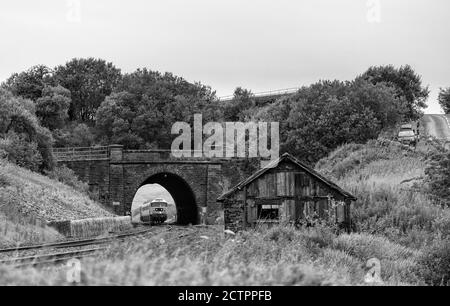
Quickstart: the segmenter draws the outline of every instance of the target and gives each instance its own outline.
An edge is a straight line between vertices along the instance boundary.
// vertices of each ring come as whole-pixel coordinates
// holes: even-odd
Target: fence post
[[[112,145],[110,146],[109,147],[109,151],[110,161],[113,162],[119,162],[123,160],[123,146],[121,145]]]
[[[114,210],[116,214],[121,215],[125,215],[126,212],[124,192],[124,174],[123,165],[119,162],[123,161],[123,146],[119,145],[112,145],[109,147],[110,159],[109,157],[110,169],[109,184],[110,204]]]

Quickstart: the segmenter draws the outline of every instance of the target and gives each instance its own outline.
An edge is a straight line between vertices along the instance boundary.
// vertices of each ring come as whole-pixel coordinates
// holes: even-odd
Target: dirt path
[[[423,119],[424,124],[426,133],[428,136],[432,136],[442,140],[450,140],[450,115],[425,115]]]

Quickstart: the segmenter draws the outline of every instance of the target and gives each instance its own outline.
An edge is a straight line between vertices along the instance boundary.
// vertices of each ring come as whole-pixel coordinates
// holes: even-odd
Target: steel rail
[[[39,255],[22,257],[15,258],[3,260],[0,260],[0,265],[10,265],[15,267],[24,266],[34,266],[49,263],[55,263],[64,261],[69,260],[75,258],[83,258],[93,254],[99,251],[107,250],[105,248],[95,248],[91,249],[81,250],[66,252],[56,253]]]
[[[139,231],[136,232],[119,234],[111,236],[98,238],[87,239],[67,241],[60,242],[54,243],[42,244],[25,246],[21,246],[10,248],[0,249],[0,253],[4,253],[21,251],[36,250],[54,248],[56,249],[61,248],[67,248],[84,246],[101,244],[113,241],[116,239],[124,238],[128,237],[141,235],[152,231],[152,229],[148,229]]]

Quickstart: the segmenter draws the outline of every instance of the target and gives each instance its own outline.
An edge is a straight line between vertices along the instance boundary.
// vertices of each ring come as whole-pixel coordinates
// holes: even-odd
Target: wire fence
[[[103,146],[105,147],[84,147],[62,148],[53,148],[53,155],[57,161],[68,161],[91,160],[100,160],[109,158],[109,147]]]
[[[256,93],[252,95],[253,97],[257,98],[275,96],[280,96],[284,95],[293,94],[297,92],[300,88],[301,87],[295,87],[293,88],[281,89],[269,91],[261,92]],[[220,97],[219,100],[222,101],[228,101],[233,99],[235,95],[230,95],[228,96]]]

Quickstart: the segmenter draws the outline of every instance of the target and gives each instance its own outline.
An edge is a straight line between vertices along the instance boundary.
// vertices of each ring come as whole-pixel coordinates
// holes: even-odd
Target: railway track
[[[13,254],[10,258],[0,260],[0,265],[8,265],[17,268],[28,266],[33,266],[52,265],[64,262],[74,258],[80,259],[82,258],[91,257],[96,254],[107,249],[106,247],[100,247],[100,246],[126,238],[139,236],[154,232],[155,228],[148,229],[125,233],[99,238],[88,239],[68,241],[46,244],[23,246],[12,248],[0,249],[0,253],[6,254],[9,253]],[[56,252],[48,254],[36,254],[24,256],[20,256],[20,253],[28,251],[34,251],[38,252],[44,250],[60,250],[64,248],[64,252]],[[93,248],[72,250],[69,249],[76,248],[85,247],[90,246]],[[172,226],[164,226],[168,231],[172,230]]]
[[[34,250],[47,249],[51,248],[54,249],[67,248],[97,245],[107,243],[119,239],[148,233],[152,231],[152,229],[148,229],[139,231],[120,234],[99,238],[86,239],[78,240],[66,241],[54,243],[33,245],[25,246],[21,246],[10,248],[0,249],[0,253],[18,252],[23,251]]]
[[[8,265],[17,268],[29,266],[40,266],[50,264],[55,264],[65,262],[71,259],[77,258],[78,259],[90,257],[96,253],[107,249],[105,248],[93,248],[91,249],[81,250],[40,255],[20,257],[6,260],[0,260],[0,265]]]

